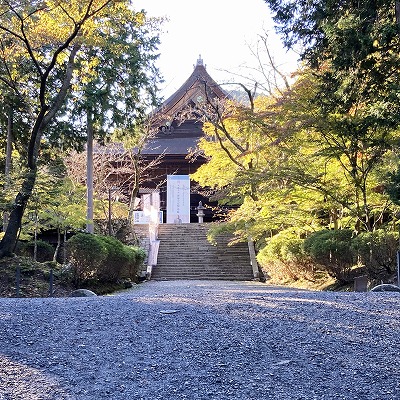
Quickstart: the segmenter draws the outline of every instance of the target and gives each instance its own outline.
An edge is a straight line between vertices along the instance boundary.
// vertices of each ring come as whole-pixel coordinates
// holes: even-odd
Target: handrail
[[[253,277],[254,279],[258,279],[260,276],[258,264],[256,257],[256,254],[254,242],[250,236],[248,238],[248,246],[250,258],[250,262],[252,267]]]
[[[159,227],[159,207],[157,207],[157,202],[153,202],[156,203],[151,206],[150,215],[149,228],[148,232],[149,240],[149,251],[146,275],[147,279],[150,280],[153,268],[157,265],[158,255],[160,240],[158,239]]]

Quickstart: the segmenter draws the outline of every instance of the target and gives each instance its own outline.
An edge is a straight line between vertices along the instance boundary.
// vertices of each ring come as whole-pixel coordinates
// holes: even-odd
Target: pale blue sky
[[[136,10],[145,9],[150,16],[161,17],[167,17],[168,21],[164,23],[161,37],[160,56],[158,66],[165,80],[162,86],[162,96],[167,97],[180,87],[191,73],[200,53],[210,75],[219,83],[231,81],[240,81],[244,80],[226,71],[247,75],[253,74],[253,69],[257,67],[257,60],[251,53],[249,46],[254,50],[259,36],[265,29],[269,34],[269,41],[277,63],[287,72],[294,72],[297,58],[294,53],[288,53],[284,50],[279,37],[274,34],[274,30],[268,7],[263,0],[248,0],[244,1],[222,0],[134,0],[133,4]]]

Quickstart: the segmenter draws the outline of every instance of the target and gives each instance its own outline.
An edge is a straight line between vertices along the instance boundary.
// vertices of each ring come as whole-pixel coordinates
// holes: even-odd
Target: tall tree
[[[159,42],[158,36],[154,32],[154,19],[147,19],[144,13],[126,9],[124,13],[110,15],[108,19],[99,29],[99,40],[95,43],[84,46],[86,50],[79,59],[79,77],[73,87],[71,106],[69,113],[72,118],[80,117],[83,122],[86,118],[87,144],[87,220],[87,230],[93,233],[93,142],[96,139],[103,142],[106,133],[113,129],[131,131],[144,117],[147,107],[157,104],[156,94],[158,79],[158,71],[154,66],[154,61],[158,56],[155,51]]]
[[[400,54],[398,50],[400,43],[400,29],[396,11],[397,2],[378,0],[347,0],[340,2],[321,0],[316,1],[266,0],[274,12],[279,31],[283,34],[286,45],[291,47],[301,42],[303,49],[302,57],[312,70],[314,96],[310,107],[317,107],[320,116],[318,129],[325,141],[324,150],[341,163],[344,168],[355,191],[358,217],[363,229],[372,230],[370,211],[367,199],[367,179],[373,168],[377,166],[387,150],[398,142],[398,137],[394,134],[400,125],[400,104],[398,97],[400,86]],[[316,127],[310,120],[310,128]]]
[[[78,59],[85,46],[101,41],[101,29],[112,15],[125,14],[130,6],[129,1],[117,0],[73,0],[66,3],[57,1],[33,1],[4,1],[0,5],[0,38],[2,50],[0,56],[1,81],[19,98],[23,100],[29,116],[28,130],[15,132],[15,136],[26,137],[26,150],[24,178],[19,191],[12,206],[7,230],[0,244],[0,257],[12,253],[15,245],[23,214],[35,184],[37,165],[41,144],[44,139],[60,142],[61,136],[58,131],[53,130],[58,112],[62,109],[71,86],[75,81]]]

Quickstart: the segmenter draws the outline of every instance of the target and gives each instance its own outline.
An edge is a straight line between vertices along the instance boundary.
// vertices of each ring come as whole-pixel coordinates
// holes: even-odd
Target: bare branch
[[[245,168],[241,163],[237,161],[237,160],[232,154],[229,150],[224,144],[222,139],[218,132],[218,131],[217,127],[214,127],[215,134],[219,142],[220,146],[228,156],[231,161],[239,167],[239,168],[244,170]]]

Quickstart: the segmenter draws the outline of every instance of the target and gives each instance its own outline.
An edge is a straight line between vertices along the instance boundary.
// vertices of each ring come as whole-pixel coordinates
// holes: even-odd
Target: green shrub
[[[313,279],[313,275],[314,269],[309,259],[304,253],[302,249],[303,239],[300,239],[296,233],[291,230],[286,230],[279,233],[271,238],[265,247],[259,251],[257,258],[262,268],[266,270],[269,276],[273,279],[281,281],[284,280]]]
[[[36,240],[37,250],[37,258],[36,256],[38,262],[52,261],[55,249],[51,244],[42,240]],[[17,254],[20,255],[33,258],[34,254],[34,250],[35,242],[31,241],[26,242],[20,241],[17,246],[16,251]]]
[[[115,282],[121,277],[121,273],[129,261],[123,244],[118,240],[112,237],[108,236],[97,236],[98,240],[100,240],[106,249],[106,256],[100,265],[97,272],[97,277],[100,281],[107,282]]]
[[[145,251],[137,247],[124,245],[121,241],[109,236],[98,236],[104,242],[108,250],[108,254],[102,265],[101,271],[99,271],[99,279],[110,282],[114,282],[122,278],[129,278],[134,281],[139,267],[143,262],[145,257]]]
[[[357,236],[353,241],[353,246],[358,255],[360,263],[365,266],[368,276],[370,280],[385,281],[396,271],[396,261],[398,246],[398,235],[393,232],[389,232],[382,230],[378,230],[373,232],[364,232]]]
[[[106,258],[108,253],[105,245],[96,235],[92,234],[79,233],[70,238],[67,243],[67,252],[68,262],[71,266],[73,278],[76,285],[78,285],[82,282],[92,278],[98,279],[98,272],[101,268],[103,262]]]
[[[309,237],[304,240],[303,248],[305,253],[310,256],[313,261],[318,264],[332,276],[342,282],[347,282],[351,280],[349,273],[352,268],[357,262],[357,255],[352,245],[352,241],[353,231],[346,229],[341,230],[324,230],[312,233]]]
[[[114,237],[89,234],[77,234],[70,239],[67,243],[69,263],[72,267],[74,277],[76,282],[81,282],[90,279],[95,279],[101,282],[107,282],[114,283],[123,278],[128,278],[135,280],[137,271],[145,257],[145,253],[142,249],[125,245]]]
[[[140,266],[142,265],[145,259],[146,255],[145,251],[141,248],[134,246],[125,246],[125,250],[129,255],[129,262],[126,266],[124,272],[124,277],[128,277],[129,278],[133,281],[135,280]]]

